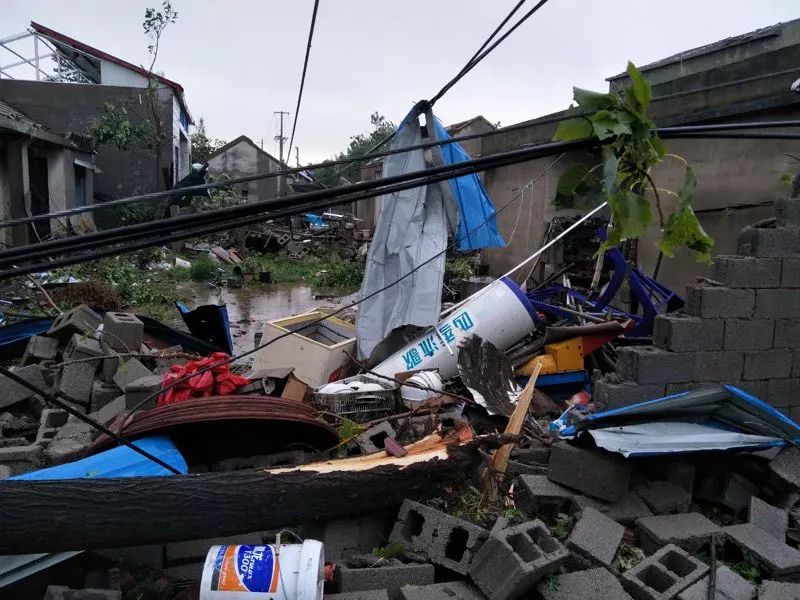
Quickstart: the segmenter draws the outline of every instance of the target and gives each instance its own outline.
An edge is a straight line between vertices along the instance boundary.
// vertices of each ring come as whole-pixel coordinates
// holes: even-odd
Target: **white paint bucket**
[[[303,544],[286,545],[215,545],[210,548],[206,559],[201,582],[200,600],[322,600],[324,580],[324,552],[322,542],[307,539]]]
[[[378,365],[372,370],[379,375],[394,377],[397,373],[414,370],[437,370],[444,381],[457,375],[458,342],[474,334],[489,341],[503,352],[534,328],[534,309],[522,290],[510,279],[503,277],[476,295],[450,314],[436,326],[436,331],[431,328]]]

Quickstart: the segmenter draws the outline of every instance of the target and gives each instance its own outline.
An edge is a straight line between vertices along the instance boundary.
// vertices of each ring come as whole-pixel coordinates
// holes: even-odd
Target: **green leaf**
[[[676,248],[685,246],[694,251],[696,259],[703,262],[711,262],[710,252],[714,244],[713,239],[704,231],[691,206],[692,201],[697,188],[697,181],[692,169],[687,165],[684,184],[679,194],[678,205],[665,224],[662,235],[662,239],[658,245],[661,251],[666,255],[672,257]]]
[[[650,84],[644,79],[641,73],[632,62],[628,61],[627,72],[632,82],[629,91],[635,101],[638,112],[644,114],[649,106],[652,96],[652,92]]]
[[[581,208],[596,204],[598,194],[597,190],[599,182],[586,165],[573,165],[566,170],[559,180],[554,201],[554,205],[559,208]]]
[[[654,133],[650,139],[650,143],[659,158],[663,158],[666,153],[666,148],[663,142],[658,135]]]
[[[587,112],[595,112],[604,109],[613,109],[616,103],[614,98],[611,94],[597,92],[575,87],[573,89],[573,96],[575,101],[581,110]]]
[[[604,191],[608,199],[612,197],[616,194],[618,173],[619,159],[613,152],[609,152],[603,166],[603,185]]]
[[[581,117],[562,121],[557,129],[553,138],[554,141],[569,141],[591,137],[593,132],[593,127],[591,122],[586,118]]]
[[[623,111],[617,111],[599,110],[590,119],[592,122],[595,135],[601,140],[622,135],[631,134],[631,130],[630,123],[632,119],[628,113]]]
[[[639,237],[646,231],[652,220],[652,212],[650,203],[642,196],[627,190],[618,190],[609,200],[613,225],[609,234],[609,241],[615,241],[615,245],[624,240]]]

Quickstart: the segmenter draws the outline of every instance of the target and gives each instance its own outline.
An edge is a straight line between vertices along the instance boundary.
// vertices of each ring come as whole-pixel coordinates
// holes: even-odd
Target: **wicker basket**
[[[394,383],[379,381],[360,374],[343,380],[342,384],[357,381],[373,383],[377,383],[385,389],[381,391],[332,394],[324,394],[315,391],[312,396],[312,404],[316,409],[339,417],[343,417],[357,423],[361,423],[389,416],[398,412],[399,405],[398,401],[399,397],[398,387]],[[327,420],[336,421],[335,417],[325,416]]]

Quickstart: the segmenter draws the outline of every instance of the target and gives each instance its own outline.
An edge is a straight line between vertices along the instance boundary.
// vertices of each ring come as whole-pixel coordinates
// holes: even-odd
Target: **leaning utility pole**
[[[274,114],[280,115],[280,134],[274,138],[279,142],[279,161],[281,165],[281,168],[284,168],[284,164],[283,145],[287,138],[284,135],[284,115],[288,116],[290,113],[286,111],[274,111]],[[284,176],[278,176],[278,195],[282,195],[284,187]]]
[[[296,154],[296,166],[299,167],[300,167],[299,153],[299,147],[295,146]]]

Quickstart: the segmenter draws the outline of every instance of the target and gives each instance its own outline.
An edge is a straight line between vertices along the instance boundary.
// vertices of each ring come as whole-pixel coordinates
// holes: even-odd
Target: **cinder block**
[[[86,362],[78,362],[66,364],[60,370],[56,378],[56,388],[59,394],[65,397],[73,402],[88,408],[91,398],[91,392],[97,365],[94,361],[88,361]]]
[[[91,416],[101,423],[107,425],[115,419],[117,415],[126,409],[125,396],[121,395],[116,398],[111,402],[102,407],[97,411],[92,413]]]
[[[336,594],[324,594],[324,600],[389,600],[389,596],[387,590],[382,589],[380,590],[365,590],[353,592]]]
[[[800,573],[800,552],[794,548],[777,539],[759,527],[750,523],[745,523],[722,528],[728,541],[738,546],[756,560],[761,568],[767,571],[771,577],[778,579],[785,579],[795,577]]]
[[[739,289],[703,284],[693,284],[687,286],[687,295],[685,312],[692,316],[711,319],[747,318],[752,316],[755,303],[755,292],[751,289]]]
[[[702,578],[708,571],[709,567],[673,544],[664,547],[642,562],[625,572],[622,576],[623,587],[637,600],[665,600],[672,599],[679,593]]]
[[[36,437],[35,444],[42,446],[46,446],[57,433],[59,428],[66,425],[69,415],[65,410],[57,409],[44,409],[40,417],[40,424]]]
[[[586,507],[582,512],[580,518],[574,527],[566,543],[568,549],[595,564],[608,567],[612,562],[625,531],[623,526],[591,507]]]
[[[44,360],[55,360],[59,350],[59,343],[57,339],[36,335],[30,338],[27,346],[24,352],[22,360],[22,365],[27,365],[40,362]]]
[[[694,382],[686,382],[684,383],[676,383],[666,384],[666,396],[671,396],[696,390],[706,386],[708,383]]]
[[[339,591],[348,593],[366,590],[385,590],[390,600],[402,600],[400,589],[406,585],[413,585],[422,586],[432,584],[434,580],[434,567],[430,564],[409,564],[397,566],[388,566],[373,568],[352,568],[345,566],[339,566],[337,576]]]
[[[92,435],[96,430],[90,425],[80,421],[67,421],[69,422],[58,431],[44,451],[45,456],[49,464],[60,464],[67,462],[76,458],[87,450],[91,444]]]
[[[633,381],[640,384],[659,384],[687,382],[693,380],[693,373],[695,352],[670,352],[650,346],[621,347],[617,354],[617,371],[626,381]]]
[[[400,590],[403,600],[485,600],[483,594],[469,583],[461,581],[439,583],[426,586],[405,586]]]
[[[725,325],[724,350],[738,350],[753,351],[771,349],[773,345],[773,336],[775,321],[767,319],[750,320],[740,319],[729,319],[724,321]]]
[[[721,566],[716,569],[714,599],[727,600],[754,600],[757,592],[757,587],[726,566]],[[708,575],[679,594],[676,600],[708,600],[708,588],[710,580],[710,575]]]
[[[664,397],[666,389],[664,384],[641,385],[633,382],[614,383],[601,378],[593,384],[593,401],[608,409],[619,408],[658,398]]]
[[[646,483],[636,486],[634,491],[641,496],[644,501],[655,515],[659,515],[679,513],[684,513],[688,511],[691,500],[691,494],[682,487],[671,482],[665,481],[651,481]]]
[[[143,324],[133,313],[117,312],[110,311],[105,313],[103,321],[103,340],[113,349],[123,352],[138,352],[142,344],[143,334]]]
[[[739,232],[737,254],[748,256],[771,258],[788,258],[800,256],[800,228],[780,228],[746,227]]]
[[[515,499],[517,504],[530,515],[545,513],[554,514],[561,512],[567,512],[567,508],[575,495],[573,491],[553,482],[545,475],[520,475],[515,482]]]
[[[721,496],[721,503],[735,512],[739,512],[744,510],[749,506],[752,495],[756,493],[757,487],[751,482],[739,474],[735,472],[726,477]]]
[[[146,403],[139,407],[145,410],[155,408],[158,396],[153,394],[161,390],[162,381],[162,377],[157,375],[150,375],[131,381],[127,384],[125,389],[126,407],[132,410],[148,398],[152,396]]]
[[[782,449],[775,458],[770,461],[769,467],[772,472],[783,481],[795,490],[800,489],[800,451],[795,447],[790,445]]]
[[[782,259],[781,283],[781,287],[786,288],[796,288],[800,287],[800,259]]]
[[[788,528],[788,513],[782,509],[769,504],[755,496],[752,496],[748,513],[748,522],[759,527],[777,539],[782,542],[786,542],[786,532]]]
[[[533,447],[531,448],[518,448],[513,450],[511,457],[521,463],[531,465],[541,465],[545,466],[548,464],[550,451],[548,447]]]
[[[474,558],[469,571],[470,576],[483,593],[491,600],[502,600],[519,597],[532,589],[539,580],[557,570],[567,557],[568,552],[550,533],[544,524],[539,520],[535,520],[502,530],[497,534],[488,538]]]
[[[406,498],[402,505],[396,522],[389,538],[393,542],[400,542],[407,548],[417,552],[424,552],[433,563],[445,567],[463,575],[467,574],[471,561],[488,536],[488,531],[471,523],[451,516]]]
[[[731,288],[775,288],[780,286],[781,280],[781,260],[774,258],[760,258],[741,256],[721,256],[714,257],[713,279],[722,283]]]
[[[82,304],[68,311],[63,313],[56,318],[47,333],[47,337],[52,337],[58,339],[60,343],[66,344],[74,333],[84,335],[97,329],[102,322],[101,317],[94,311],[86,305]]]
[[[714,536],[721,536],[722,530],[714,523],[700,513],[688,513],[682,514],[662,515],[647,517],[638,520],[636,524],[639,534],[639,539],[642,549],[649,555],[653,554],[665,545],[673,544],[688,551],[693,552],[708,544]]]
[[[64,360],[68,361],[88,359],[95,357],[101,357],[103,355],[103,351],[99,341],[81,334],[73,334],[66,348],[63,353]],[[98,368],[102,359],[97,358],[97,361],[89,361]]]
[[[790,377],[792,373],[793,351],[788,349],[776,349],[772,350],[764,350],[752,352],[745,352],[744,361],[743,379],[748,380],[762,380],[774,378],[786,378]]]
[[[800,584],[796,583],[787,583],[767,580],[762,582],[758,590],[758,600],[797,600],[800,596]]]
[[[600,512],[612,520],[627,526],[631,526],[639,518],[651,516],[652,514],[650,510],[638,494],[632,491],[628,491],[620,499],[615,502],[610,503],[601,501],[587,496],[581,495],[575,496],[572,500],[574,509],[577,513],[588,508],[592,508]]]
[[[118,366],[112,380],[124,393],[128,384],[141,378],[154,375],[149,369],[147,369],[137,358],[130,358]]]
[[[550,585],[540,582],[537,587],[539,594],[543,600],[594,600],[598,599],[613,600],[632,600],[630,595],[626,593],[618,579],[607,570],[603,568],[596,568],[587,570],[559,575],[555,580],[554,585]]]
[[[788,407],[797,404],[798,397],[800,397],[800,379],[795,378],[789,379],[776,379],[768,380],[767,385],[767,392],[766,399],[772,405],[779,408]]]
[[[755,307],[754,314],[755,318],[782,319],[796,319],[800,318],[800,289],[765,289],[756,291]]]
[[[618,500],[628,491],[630,480],[630,464],[620,458],[594,450],[583,449],[564,442],[551,446],[548,478],[552,481],[579,491],[590,496],[610,502]]]
[[[120,392],[119,388],[114,384],[108,384],[100,380],[96,380],[92,382],[91,397],[91,412],[95,412],[99,410],[104,406],[119,396]]]
[[[794,227],[800,227],[800,200],[795,198],[781,197],[775,200],[774,209],[777,228]]]
[[[388,421],[384,421],[366,430],[357,436],[355,440],[358,445],[365,454],[370,454],[382,451],[384,448],[384,442],[387,437],[395,438],[397,434],[391,425]]]
[[[43,600],[121,600],[122,596],[122,592],[118,590],[102,589],[74,589],[64,586],[51,585],[48,586]]]
[[[37,395],[27,387],[12,380],[8,377],[4,375],[0,375],[0,390],[2,390],[2,394],[0,394],[0,409],[12,406]],[[38,365],[33,364],[22,367],[9,369],[11,372],[40,389],[47,390],[50,388],[44,380],[43,369]]]
[[[703,350],[719,350],[723,348],[723,321],[718,319],[702,319],[681,314],[658,315],[654,321],[653,336],[653,343],[656,347],[673,352],[683,352]]]
[[[768,401],[768,386],[769,382],[765,380],[758,381],[745,381],[733,382],[731,385],[755,397],[764,401]]]
[[[680,461],[678,462],[672,462],[666,465],[666,480],[674,484],[679,486],[685,490],[691,495],[694,489],[694,484],[696,472],[694,465],[691,463]]]
[[[18,475],[27,472],[35,470],[43,466],[43,449],[38,445],[28,445],[26,446],[13,446],[0,448],[0,465],[4,465],[10,468],[13,475]]]
[[[744,356],[742,352],[730,351],[711,351],[709,352],[696,352],[695,359],[693,377],[695,381],[702,382],[725,383],[739,381],[741,378],[743,370]]]

